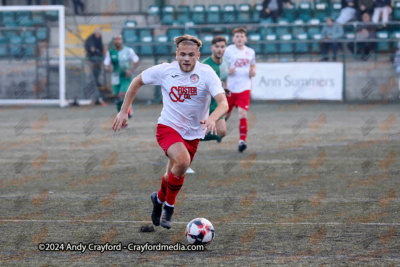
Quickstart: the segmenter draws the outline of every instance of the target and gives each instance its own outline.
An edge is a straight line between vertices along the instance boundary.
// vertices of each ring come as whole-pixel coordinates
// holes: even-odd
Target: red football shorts
[[[189,140],[187,140],[183,139],[177,131],[170,127],[162,124],[158,124],[157,127],[156,137],[158,143],[164,151],[166,156],[168,156],[167,153],[168,148],[175,143],[180,142],[182,142],[186,147],[187,148],[190,155],[191,161],[192,162],[198,146],[199,144],[199,139]]]
[[[228,113],[230,113],[232,111],[233,107],[240,107],[248,111],[249,109],[250,102],[251,92],[250,90],[246,90],[240,93],[231,93],[231,96],[226,98],[228,102],[229,108]]]

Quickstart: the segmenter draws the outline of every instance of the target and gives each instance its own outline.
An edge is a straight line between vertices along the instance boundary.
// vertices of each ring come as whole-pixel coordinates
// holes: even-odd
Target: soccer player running
[[[212,55],[201,62],[211,66],[223,83],[223,85],[225,84],[229,74],[230,65],[230,61],[224,56],[227,41],[225,37],[221,36],[215,36],[212,41],[211,49]],[[201,141],[217,140],[217,142],[221,142],[221,140],[226,134],[227,130],[226,123],[224,117],[216,122],[217,132],[219,134],[213,134],[209,131],[203,140],[202,138]],[[217,103],[212,96],[210,107],[210,114],[216,109]],[[229,89],[225,88],[226,95],[230,97],[230,93]]]
[[[117,34],[114,38],[114,43],[115,47],[110,49],[107,53],[104,62],[105,67],[106,71],[111,72],[111,63],[112,65],[112,73],[111,82],[116,99],[116,105],[118,113],[121,109],[124,98],[132,79],[132,74],[139,64],[139,58],[136,54],[132,48],[127,47],[123,45],[122,34]],[[128,113],[130,118],[132,114],[130,106]],[[126,122],[123,127],[127,126]]]
[[[233,36],[232,40],[234,44],[231,45],[226,48],[225,55],[231,62],[231,67],[229,73],[227,87],[232,91],[231,95],[228,99],[229,110],[225,117],[226,121],[230,118],[233,107],[237,107],[239,115],[240,123],[239,128],[240,136],[238,150],[239,152],[243,152],[247,147],[246,143],[245,143],[247,135],[247,114],[250,104],[251,78],[256,75],[255,54],[254,50],[246,46],[247,38],[246,36],[247,32],[244,28],[237,28],[233,30]]]
[[[162,178],[160,191],[151,193],[151,199],[153,203],[153,210],[151,216],[154,225],[166,228],[171,228],[174,209],[175,199],[184,182],[185,174],[191,163],[198,147],[199,139],[204,137],[208,131],[216,133],[216,123],[228,110],[227,100],[219,78],[210,66],[198,62],[200,54],[201,41],[192,35],[185,35],[176,38],[175,43],[177,47],[176,56],[177,61],[156,65],[144,71],[131,82],[120,111],[117,115],[113,125],[114,131],[119,130],[128,118],[128,109],[141,86],[147,84],[161,86],[163,98],[163,108],[158,121],[156,137],[159,144],[169,159],[165,174]],[[212,95],[217,103],[217,107],[211,115],[208,114]]]

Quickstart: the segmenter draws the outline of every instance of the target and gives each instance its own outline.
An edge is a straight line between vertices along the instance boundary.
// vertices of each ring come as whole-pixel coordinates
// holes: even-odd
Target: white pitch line
[[[0,220],[0,222],[16,222],[20,223],[25,222],[46,222],[51,223],[56,222],[61,223],[74,221],[78,223],[153,223],[150,221],[128,221],[116,220],[112,221],[100,220],[80,220],[78,219],[74,220],[69,220]],[[274,223],[270,222],[260,223],[228,223],[224,222],[224,224],[241,225],[354,225],[346,223],[338,222],[319,222],[313,223],[309,222],[291,223]],[[400,226],[400,223],[355,223],[358,225],[368,225],[389,226]],[[186,224],[189,222],[174,222],[172,223],[179,224]],[[213,224],[218,224],[223,222],[216,222]]]

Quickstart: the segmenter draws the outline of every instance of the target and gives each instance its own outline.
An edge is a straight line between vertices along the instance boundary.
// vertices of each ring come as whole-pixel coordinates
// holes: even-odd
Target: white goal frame
[[[66,99],[65,60],[65,7],[62,5],[43,6],[0,6],[0,12],[7,11],[19,11],[23,10],[30,11],[58,11],[59,48],[59,99],[0,99],[0,105],[57,105],[57,104],[61,107],[66,107],[69,103]]]

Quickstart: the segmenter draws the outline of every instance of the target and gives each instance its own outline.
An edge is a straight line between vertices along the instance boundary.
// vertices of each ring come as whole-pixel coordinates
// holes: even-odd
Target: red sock
[[[160,190],[158,191],[158,195],[157,195],[159,200],[162,202],[166,201],[165,200],[165,198],[167,191],[167,185],[168,185],[163,175],[162,180],[162,182]]]
[[[241,119],[240,120],[240,124],[239,128],[240,136],[240,140],[246,141],[247,133],[247,118],[243,118]]]
[[[175,199],[184,182],[185,175],[181,177],[174,175],[171,171],[168,177],[167,192],[165,200],[170,205],[174,205],[175,201]]]

